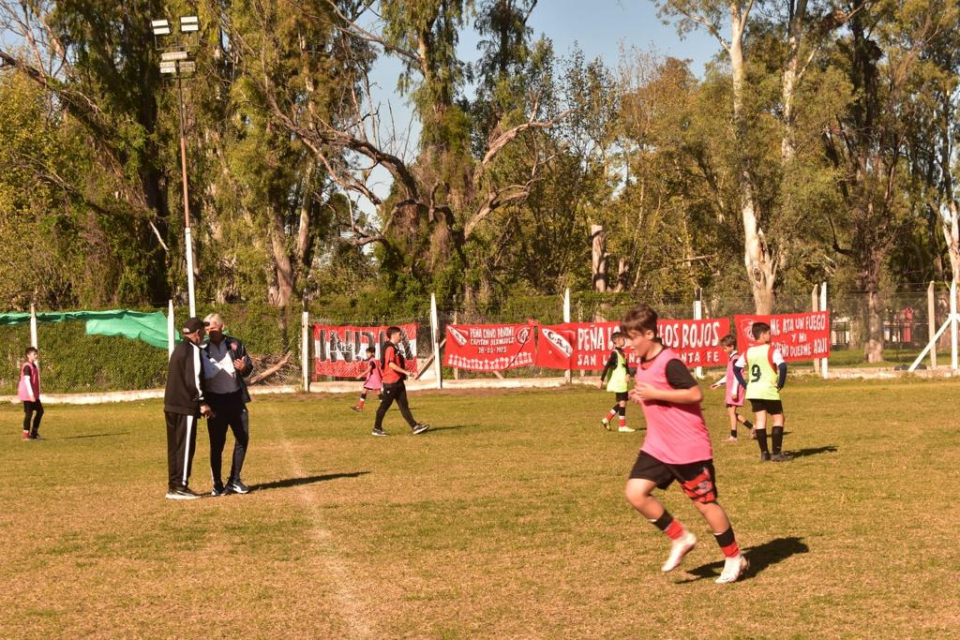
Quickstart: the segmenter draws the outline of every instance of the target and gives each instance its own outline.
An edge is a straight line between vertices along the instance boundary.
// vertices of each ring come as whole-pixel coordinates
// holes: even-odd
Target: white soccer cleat
[[[607,418],[603,418],[601,422],[603,427],[607,430],[611,430],[610,423],[610,422]]]
[[[720,576],[715,582],[717,584],[726,584],[736,582],[749,567],[749,561],[741,554],[733,558],[726,558],[724,568]]]
[[[635,431],[636,430],[627,426],[622,426],[618,428],[618,432],[623,433],[634,433]]]
[[[672,542],[671,551],[661,570],[664,572],[668,572],[672,571],[678,567],[685,556],[695,547],[697,540],[695,535],[687,531],[684,536]]]

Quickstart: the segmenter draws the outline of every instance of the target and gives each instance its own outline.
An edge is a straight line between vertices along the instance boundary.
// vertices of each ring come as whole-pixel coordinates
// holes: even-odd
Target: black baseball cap
[[[191,317],[186,320],[182,326],[181,332],[184,334],[191,334],[206,327],[207,323],[196,317]]]

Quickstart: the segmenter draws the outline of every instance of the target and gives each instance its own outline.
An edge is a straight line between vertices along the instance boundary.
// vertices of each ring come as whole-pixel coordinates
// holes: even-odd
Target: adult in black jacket
[[[181,332],[184,339],[173,351],[169,363],[164,405],[167,433],[168,463],[168,491],[165,498],[177,500],[187,500],[199,498],[188,486],[195,450],[197,423],[200,416],[210,417],[213,413],[206,399],[202,360],[204,356],[201,350],[202,341],[205,334],[204,322],[197,318],[189,318],[183,325]]]
[[[210,461],[213,486],[212,495],[219,496],[228,493],[246,494],[250,489],[241,481],[241,473],[249,440],[249,415],[245,405],[251,400],[244,379],[252,373],[253,364],[242,342],[236,338],[223,334],[224,324],[220,314],[210,314],[204,320],[209,340],[204,344],[206,389],[209,402],[214,414],[207,422],[210,440]],[[225,486],[222,481],[222,454],[226,441],[228,428],[233,432],[235,440],[230,476]]]

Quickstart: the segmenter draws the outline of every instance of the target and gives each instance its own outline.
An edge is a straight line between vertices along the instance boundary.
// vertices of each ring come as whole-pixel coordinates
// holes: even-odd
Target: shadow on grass
[[[460,425],[436,426],[431,426],[429,430],[425,433],[444,431],[449,430],[456,430],[470,428],[475,428],[481,426],[478,424],[464,424]]]
[[[260,491],[272,489],[288,488],[332,480],[346,478],[356,478],[360,476],[369,474],[369,471],[357,471],[359,472],[338,473],[287,479],[254,485],[250,486],[251,491]]]
[[[801,537],[786,537],[774,539],[760,545],[745,549],[744,553],[751,565],[741,578],[741,580],[754,577],[770,566],[774,565],[794,555],[809,552],[809,548]],[[687,572],[697,577],[680,581],[676,584],[695,582],[702,579],[719,577],[724,565],[724,561],[718,561],[695,568]]]
[[[833,453],[837,451],[839,447],[833,445],[819,447],[802,449],[788,452],[793,458],[798,458],[822,454],[823,453]]]
[[[104,433],[88,434],[72,436],[68,436],[61,439],[74,439],[89,438],[112,437],[126,435],[130,434],[130,431],[126,431],[122,432],[116,432]]]

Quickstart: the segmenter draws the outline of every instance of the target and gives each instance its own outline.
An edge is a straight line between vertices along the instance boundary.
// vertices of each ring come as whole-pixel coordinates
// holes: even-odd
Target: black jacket
[[[228,348],[233,354],[233,360],[240,359],[244,361],[245,367],[243,372],[237,372],[239,375],[237,379],[244,403],[249,403],[251,400],[247,387],[245,378],[249,377],[253,370],[253,365],[248,353],[240,340],[234,337],[225,335],[224,338]],[[208,352],[209,341],[203,343],[204,357]]]
[[[201,358],[205,357],[201,352],[201,347],[187,340],[183,340],[175,348],[170,358],[164,400],[164,411],[184,415],[200,416],[200,404],[206,404],[205,393],[205,383]]]

